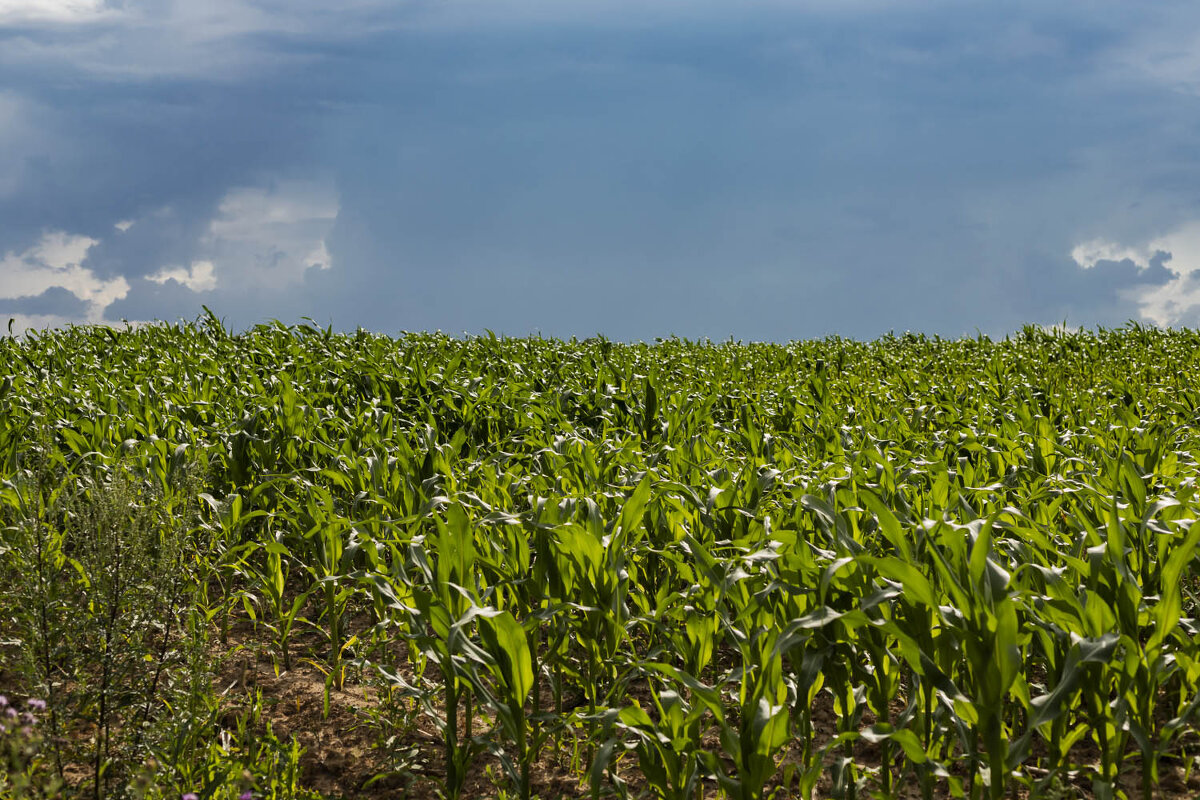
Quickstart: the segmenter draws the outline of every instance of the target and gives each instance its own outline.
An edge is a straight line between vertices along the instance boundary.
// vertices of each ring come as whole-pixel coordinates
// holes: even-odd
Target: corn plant
[[[207,711],[222,704],[196,653],[269,649],[286,671],[300,663],[328,675],[325,710],[361,682],[376,682],[362,714],[390,739],[390,759],[454,798],[468,791],[477,754],[492,753],[501,793],[531,797],[544,770],[620,795],[762,797],[774,792],[812,797],[826,771],[834,797],[893,796],[914,784],[921,797],[1051,795],[1070,784],[1093,798],[1121,797],[1134,770],[1144,798],[1162,794],[1167,764],[1189,763],[1200,724],[1200,534],[1199,331],[1143,328],[1070,332],[1030,326],[1001,339],[904,335],[775,343],[573,340],[409,333],[395,337],[273,322],[234,332],[210,312],[195,323],[107,329],[89,327],[0,338],[0,670],[16,695],[45,698],[46,762],[58,776],[82,776],[92,794],[147,791],[136,761],[153,749],[179,792],[232,790],[222,776],[251,757]],[[299,756],[282,740],[263,752],[283,770]],[[298,772],[274,785],[299,797]],[[435,753],[419,734],[425,724],[436,731]]]

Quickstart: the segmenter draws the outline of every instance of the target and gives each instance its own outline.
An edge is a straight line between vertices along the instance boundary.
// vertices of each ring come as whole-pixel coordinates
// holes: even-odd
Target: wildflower
[[[27,705],[39,711],[43,711],[46,709],[47,705],[44,700],[36,698],[30,698],[26,701]]]
[[[198,795],[191,792],[189,792],[182,795],[181,800],[199,800]]]
[[[239,800],[253,800],[253,795],[251,791],[246,791],[239,795]]]
[[[9,703],[7,696],[0,694],[0,707],[7,707]]]

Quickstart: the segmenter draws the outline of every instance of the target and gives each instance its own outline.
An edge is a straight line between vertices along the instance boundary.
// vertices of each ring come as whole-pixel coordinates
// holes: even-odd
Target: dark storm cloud
[[[1117,325],[1139,317],[1134,297],[1138,291],[1168,284],[1177,275],[1168,268],[1169,256],[1160,252],[1149,261],[1149,266],[1140,266],[1128,259],[1119,261],[1101,260],[1085,271],[1073,263],[1058,259],[1032,259],[1027,263],[1019,284],[1009,288],[1010,292],[1025,299],[1021,306],[1030,310],[1035,319],[1074,326],[1102,324]]]
[[[48,315],[70,319],[83,317],[87,311],[87,303],[77,297],[66,289],[59,287],[52,287],[38,295],[0,300],[0,318],[9,313],[18,313],[32,315]]]
[[[1199,217],[1199,111],[1178,93],[1187,66],[1154,56],[1156,45],[1200,28],[1198,14],[1174,3],[1135,13],[1117,3],[1090,8],[946,3],[753,5],[736,14],[704,2],[642,11],[624,4],[581,4],[571,13],[534,3],[351,6],[347,16],[330,16],[313,4],[259,5],[224,0],[212,14],[187,6],[147,6],[87,27],[27,25],[0,30],[0,93],[33,122],[0,131],[0,252],[22,252],[48,230],[98,239],[85,264],[100,279],[125,276],[130,291],[106,309],[108,319],[191,318],[207,303],[235,324],[306,315],[346,328],[480,330],[650,338],[659,335],[765,338],[919,330],[948,334],[1007,331],[1026,323],[1117,324],[1140,313],[1135,290],[1161,283],[1168,267],[1109,264],[1082,270],[1070,254],[1084,240],[1145,241]],[[192,277],[201,263],[214,264],[214,286]]]

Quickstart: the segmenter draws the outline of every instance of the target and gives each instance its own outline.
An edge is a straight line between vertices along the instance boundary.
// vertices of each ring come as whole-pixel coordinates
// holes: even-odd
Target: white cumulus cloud
[[[72,267],[76,267],[86,259],[89,250],[100,242],[89,237],[69,234],[61,231],[45,233],[41,240],[26,252],[26,256],[37,262],[55,270],[66,270]]]
[[[193,261],[189,270],[183,267],[165,267],[152,275],[147,276],[147,280],[160,284],[164,284],[168,281],[174,281],[195,292],[209,291],[217,287],[214,265],[211,261]]]
[[[1076,245],[1071,252],[1072,259],[1082,268],[1091,269],[1100,261],[1119,262],[1128,260],[1140,269],[1148,269],[1150,260],[1159,252],[1151,246],[1131,247],[1100,239],[1096,239]]]
[[[1186,224],[1165,235],[1132,246],[1103,240],[1093,240],[1076,246],[1072,251],[1072,257],[1081,268],[1091,269],[1100,261],[1130,261],[1140,270],[1150,269],[1152,259],[1162,252],[1170,256],[1165,265],[1173,274],[1172,279],[1164,283],[1125,290],[1124,296],[1136,303],[1140,314],[1146,320],[1160,326],[1169,326],[1194,317],[1200,306],[1200,257],[1200,219]]]
[[[329,269],[333,264],[325,241],[339,213],[339,201],[336,191],[325,183],[310,181],[283,181],[266,187],[239,187],[228,192],[220,203],[202,244],[224,285],[255,286],[277,288],[300,283],[309,269]]]
[[[0,324],[3,330],[11,330],[12,334],[19,336],[30,330],[41,331],[58,328],[62,328],[87,322],[87,324],[111,324],[104,321],[96,323],[60,315],[41,314],[4,313],[0,315]],[[7,327],[11,322],[11,328]]]
[[[36,296],[56,287],[64,289],[87,304],[86,318],[80,321],[95,323],[103,321],[106,308],[113,302],[126,296],[130,287],[124,277],[104,280],[95,275],[93,271],[83,265],[91,248],[100,242],[89,237],[55,231],[44,234],[39,242],[19,255],[9,251],[0,261],[0,299],[13,299]]]

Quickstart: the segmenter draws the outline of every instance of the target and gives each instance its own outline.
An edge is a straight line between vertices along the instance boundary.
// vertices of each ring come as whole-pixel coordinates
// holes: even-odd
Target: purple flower
[[[28,706],[40,711],[46,709],[47,705],[44,700],[35,698],[29,698],[27,701]]]
[[[3,695],[0,695],[0,707],[4,707],[8,706],[9,702],[7,696]]]
[[[181,800],[199,800],[198,796],[197,794],[189,792],[182,795]]]
[[[246,791],[239,795],[239,800],[253,800],[253,795],[251,791]]]

